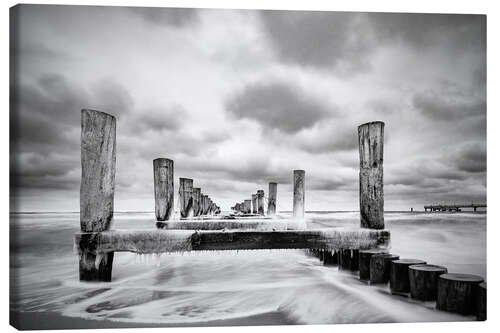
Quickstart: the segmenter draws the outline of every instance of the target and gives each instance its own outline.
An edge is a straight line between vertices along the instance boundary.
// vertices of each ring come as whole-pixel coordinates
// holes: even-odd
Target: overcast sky
[[[267,194],[269,181],[278,181],[278,210],[290,210],[292,206],[292,169],[306,170],[306,210],[355,210],[359,209],[357,126],[367,121],[385,121],[384,184],[386,210],[422,209],[425,203],[486,201],[486,17],[476,15],[383,14],[367,13],[219,10],[24,5],[17,8],[14,42],[11,47],[16,77],[11,90],[11,163],[11,196],[20,211],[75,211],[79,210],[80,158],[80,109],[91,107],[117,116],[117,160],[115,210],[154,210],[152,159],[159,157],[174,159],[176,192],[179,177],[188,177],[225,210],[263,188]]]

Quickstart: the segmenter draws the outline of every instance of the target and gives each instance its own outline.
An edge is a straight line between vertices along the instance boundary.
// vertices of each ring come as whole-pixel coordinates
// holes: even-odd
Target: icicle
[[[99,266],[105,255],[104,253],[100,253],[100,252],[96,254],[95,264],[95,268],[98,269],[99,269]]]

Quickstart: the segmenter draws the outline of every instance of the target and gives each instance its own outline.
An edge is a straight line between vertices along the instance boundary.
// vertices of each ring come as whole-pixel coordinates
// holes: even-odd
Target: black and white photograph
[[[487,317],[487,14],[477,13],[431,13],[313,10],[148,7],[76,5],[19,4],[9,8],[10,28],[9,126],[10,130],[9,298],[10,324],[19,330],[344,324],[486,321]]]

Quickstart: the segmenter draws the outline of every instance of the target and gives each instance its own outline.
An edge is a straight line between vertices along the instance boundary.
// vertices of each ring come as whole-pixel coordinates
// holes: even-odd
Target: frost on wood
[[[125,251],[139,253],[153,253],[176,252],[191,251],[191,236],[194,231],[182,230],[170,230],[167,232],[160,230],[122,230],[118,231],[112,231],[97,233],[84,233],[76,234],[75,240],[79,253],[85,250],[94,253],[102,253],[118,251]]]
[[[116,121],[114,117],[105,113],[93,110],[84,109],[81,113],[81,159],[82,173],[80,191],[80,220],[81,230],[89,232],[94,231],[103,231],[109,229],[113,216],[115,177],[116,155]]]
[[[126,251],[138,253],[153,253],[194,251],[205,250],[237,250],[260,249],[324,249],[328,250],[341,249],[364,249],[388,246],[390,234],[387,230],[349,229],[338,228],[338,229],[300,230],[295,231],[287,230],[265,231],[223,231],[209,230],[203,231],[181,230],[157,230],[143,231],[139,230],[113,231],[98,233],[77,233],[75,239],[79,252],[102,253],[118,251]]]
[[[211,221],[173,221],[157,223],[158,228],[165,229],[197,230],[261,230],[265,231],[282,230],[287,230],[288,226],[288,222],[272,221],[267,220],[263,221],[237,221],[225,220]]]
[[[379,247],[384,249],[389,247],[390,235],[388,231],[382,230],[378,231],[366,229],[330,228],[332,229],[320,229],[322,237],[319,241],[325,244],[324,248],[331,250],[334,249],[370,249]]]

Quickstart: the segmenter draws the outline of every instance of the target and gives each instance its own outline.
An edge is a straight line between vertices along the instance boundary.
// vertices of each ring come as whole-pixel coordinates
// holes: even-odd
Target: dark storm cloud
[[[286,62],[319,69],[327,69],[339,66],[345,66],[344,70],[355,71],[362,71],[368,66],[368,57],[373,46],[365,26],[359,21],[360,13],[347,13],[283,11],[262,11],[261,16],[264,30],[267,34],[272,46],[280,58]]]
[[[456,153],[454,160],[455,165],[459,170],[472,173],[486,172],[487,162],[486,147],[485,143],[474,143],[465,145]]]
[[[465,117],[477,115],[485,115],[486,111],[486,101],[481,99],[477,99],[472,96],[465,96],[456,94],[452,95],[430,90],[428,90],[417,93],[413,96],[413,106],[420,111],[426,116],[434,120],[461,120]]]
[[[273,49],[282,61],[316,69],[337,69],[345,73],[354,73],[366,71],[370,68],[370,56],[380,47],[390,44],[406,44],[416,49],[440,47],[444,45],[457,52],[469,50],[485,54],[486,42],[486,15],[452,15],[389,13],[310,12],[290,11],[262,11],[261,16],[263,29]]]
[[[374,30],[376,36],[380,42],[401,42],[419,49],[433,47],[438,43],[444,43],[462,52],[466,50],[485,51],[486,41],[486,15],[431,14],[386,13],[385,13],[365,13],[366,20]]]
[[[254,120],[269,129],[277,129],[287,133],[295,133],[303,129],[312,127],[316,123],[330,116],[325,104],[307,95],[298,88],[291,85],[279,82],[266,83],[262,82],[246,86],[243,90],[235,94],[226,105],[226,109],[237,118]]]
[[[11,88],[11,108],[10,131],[11,148],[17,152],[16,158],[11,159],[11,181],[14,186],[34,187],[67,188],[74,186],[77,180],[65,177],[71,171],[79,168],[79,135],[81,108],[87,108],[96,109],[109,112],[119,117],[128,113],[132,104],[132,98],[124,88],[112,80],[106,79],[91,85],[88,89],[68,80],[63,76],[55,74],[45,74],[32,83],[15,83]]]
[[[176,27],[183,27],[187,25],[192,24],[197,22],[199,18],[197,9],[189,8],[155,8],[134,7],[128,9],[138,15],[145,20],[153,24]]]

